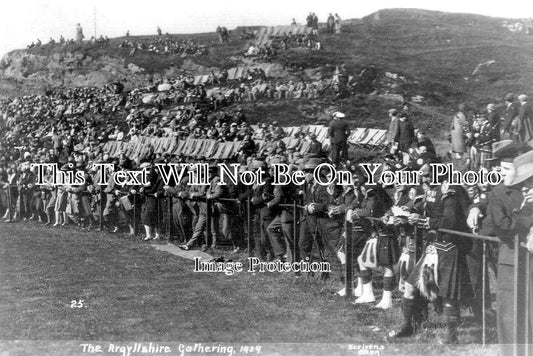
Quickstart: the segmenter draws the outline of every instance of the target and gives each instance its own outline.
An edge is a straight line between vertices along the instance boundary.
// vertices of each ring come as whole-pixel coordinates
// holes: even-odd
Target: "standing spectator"
[[[506,104],[503,116],[504,121],[502,127],[500,131],[500,135],[502,139],[511,139],[514,141],[518,141],[518,134],[520,130],[520,120],[518,120],[519,104],[514,102],[514,94],[510,93],[504,97]]]
[[[161,177],[156,172],[155,168],[147,163],[145,163],[140,166],[141,169],[145,168],[150,170],[148,176],[149,184],[140,188],[140,192],[144,195],[144,203],[142,207],[141,219],[145,229],[145,241],[152,239],[157,240],[161,237],[160,208],[160,203],[159,199],[164,195],[163,184]],[[155,229],[155,236],[152,238],[152,233]]]
[[[339,15],[336,12],[335,17],[335,23],[334,21],[335,27],[335,32],[336,34],[340,34],[342,29],[342,21]]]
[[[60,154],[62,147],[62,141],[63,139],[61,135],[59,134],[55,128],[52,128],[52,132],[51,133],[52,137],[51,137],[53,144],[54,153],[56,156]]]
[[[491,103],[487,105],[487,119],[491,127],[492,135],[496,142],[500,140],[500,118],[496,111],[496,107],[495,104]]]
[[[399,120],[397,116],[397,110],[395,109],[390,109],[388,113],[390,118],[389,128],[387,132],[387,143],[391,145],[391,153],[395,153],[394,152],[397,148],[397,142],[395,141],[397,136],[398,136],[399,124]]]
[[[451,127],[451,136],[452,152],[455,153],[456,158],[462,158],[463,153],[466,152],[465,141],[465,132],[468,132],[468,122],[465,115],[466,105],[462,103],[463,104],[459,104],[458,110],[454,115]]]
[[[313,32],[316,36],[318,33],[318,18],[314,12],[312,15],[312,27],[313,29],[312,34]]]
[[[485,160],[490,156],[493,139],[493,132],[490,123],[485,115],[478,115],[473,125],[472,132],[473,130],[473,144],[470,151],[470,157],[471,167],[469,168],[478,169],[484,166]]]
[[[221,26],[217,26],[216,30],[217,36],[218,34],[219,43],[223,43],[223,37],[222,30]]]
[[[310,12],[306,18],[306,27],[313,27],[313,14]]]
[[[330,12],[329,15],[327,19],[327,32],[331,34],[334,33],[335,23],[335,19],[334,17]]]
[[[414,129],[413,125],[411,121],[408,117],[407,114],[402,112],[399,116],[398,135],[397,141],[398,143],[398,147],[399,151],[403,153],[404,157],[405,164],[408,159],[410,149],[415,141],[415,136]]]
[[[79,22],[76,27],[76,39],[78,43],[81,43],[83,41],[84,37],[83,30]]]
[[[524,94],[518,96],[519,103],[520,105],[519,109],[518,116],[520,120],[520,133],[519,138],[521,142],[526,142],[533,139],[533,108],[527,102],[527,96]]]
[[[522,248],[515,252],[515,239],[525,242],[531,235],[530,230],[533,226],[533,211],[531,203],[531,189],[532,183],[531,176],[533,172],[530,167],[533,161],[533,152],[520,154],[518,147],[514,146],[501,161],[502,167],[502,172],[513,172],[504,178],[504,182],[497,186],[488,197],[488,204],[481,231],[482,235],[496,236],[503,243],[499,244],[497,283],[497,320],[498,342],[503,345],[517,343],[523,348],[523,344],[531,343],[531,339],[528,340],[523,327],[526,323],[527,313],[522,309],[517,315],[513,309],[514,300],[519,305],[524,305],[527,298],[532,299],[526,293],[526,287],[528,283],[525,279],[527,266],[526,261],[527,250]],[[532,318],[533,303],[529,303],[529,318]],[[517,325],[518,332],[515,340],[514,329]],[[517,354],[526,354],[520,347]],[[518,254],[518,261],[515,262],[515,254]],[[526,199],[528,204],[521,203]],[[530,326],[533,320],[529,319]],[[512,163],[509,162],[515,157]],[[519,269],[516,273],[515,268]]]
[[[212,237],[211,248],[217,248],[217,235],[221,232],[225,239],[232,244],[233,253],[239,252],[240,249],[236,243],[234,234],[232,230],[232,226],[234,222],[234,218],[237,214],[235,205],[227,200],[223,200],[231,197],[230,192],[227,186],[220,184],[220,177],[217,172],[219,171],[214,168],[214,174],[206,193],[206,199],[213,202],[212,209],[211,223],[213,228]]]
[[[328,135],[330,139],[331,149],[331,159],[334,164],[338,165],[341,160],[347,159],[347,140],[350,134],[349,124],[344,119],[346,114],[339,112],[335,112],[333,115],[333,119],[330,123],[328,131]]]

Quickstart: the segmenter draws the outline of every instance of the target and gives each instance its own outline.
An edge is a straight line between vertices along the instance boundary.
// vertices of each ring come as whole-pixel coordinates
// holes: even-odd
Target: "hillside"
[[[298,48],[283,51],[270,65],[276,68],[274,80],[310,79],[310,68],[324,78],[331,78],[336,66],[344,65],[348,74],[358,81],[362,70],[374,66],[377,77],[371,84],[371,90],[363,90],[342,100],[326,97],[312,100],[306,99],[252,103],[246,102],[241,105],[255,122],[276,119],[282,123],[312,123],[323,117],[323,112],[334,107],[347,112],[354,121],[354,126],[387,127],[386,109],[399,106],[401,96],[409,100],[414,96],[422,96],[422,100],[412,103],[416,126],[434,133],[447,127],[449,114],[458,103],[464,101],[476,108],[481,108],[491,101],[499,102],[507,92],[529,92],[533,78],[533,36],[510,31],[502,25],[505,19],[466,14],[457,14],[411,9],[388,9],[379,11],[364,18],[346,21],[341,35],[328,35],[322,23],[320,31],[321,51]],[[46,45],[28,50],[13,51],[5,56],[0,63],[0,95],[13,96],[66,87],[107,84],[116,81],[123,81],[129,90],[149,81],[179,74],[207,74],[211,71],[255,64],[242,56],[251,41],[240,37],[243,29],[237,28],[231,32],[229,43],[219,44],[216,33],[171,36],[178,40],[191,40],[207,48],[207,53],[200,55],[164,55],[118,47],[126,38],[113,38],[106,47],[96,44],[71,44],[63,47]],[[140,43],[152,41],[158,36],[139,36],[127,38]]]

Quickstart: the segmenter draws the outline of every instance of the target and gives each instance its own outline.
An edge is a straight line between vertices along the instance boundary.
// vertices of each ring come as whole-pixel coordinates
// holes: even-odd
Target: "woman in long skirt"
[[[154,168],[152,167],[149,174],[149,185],[141,187],[140,191],[144,196],[144,203],[142,207],[141,219],[144,226],[146,235],[144,241],[152,239],[152,230],[153,232],[155,229],[155,236],[153,239],[156,240],[161,237],[161,230],[160,225],[162,222],[161,216],[162,210],[160,204],[160,198],[164,196],[163,183],[161,177],[156,172]],[[144,168],[142,164],[140,168]]]

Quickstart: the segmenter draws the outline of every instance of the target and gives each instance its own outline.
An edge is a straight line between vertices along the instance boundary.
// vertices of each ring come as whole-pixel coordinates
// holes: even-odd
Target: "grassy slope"
[[[322,67],[323,74],[330,76],[336,65],[345,64],[349,74],[355,75],[368,64],[375,64],[382,80],[386,71],[397,73],[406,77],[407,81],[393,91],[408,95],[423,95],[427,100],[423,103],[415,106],[413,117],[416,126],[431,133],[436,140],[443,140],[449,126],[450,114],[459,102],[466,102],[477,108],[484,108],[488,102],[499,101],[508,92],[528,92],[533,78],[533,36],[512,33],[501,26],[503,19],[467,14],[457,14],[411,9],[389,9],[378,12],[344,26],[342,35],[321,34],[323,51],[290,50],[283,53],[277,61],[293,63],[306,68]],[[186,58],[206,67],[230,68],[239,64],[237,56],[242,54],[248,41],[240,39],[237,31],[233,31],[230,44],[218,44],[216,33],[172,35],[181,40],[191,39],[210,48],[208,56],[184,57],[169,55],[155,55],[139,51],[133,55],[116,47],[124,38],[112,39],[109,47],[71,45],[62,49],[45,46],[31,51],[42,54],[51,54],[55,51],[79,51],[94,58],[103,55],[117,56],[142,67],[149,73],[163,73],[170,67],[179,67]],[[399,104],[383,98],[363,96],[335,101],[330,98],[312,102],[306,100],[275,102],[265,104],[243,103],[243,107],[256,122],[277,120],[283,125],[316,122],[317,114],[310,114],[306,107],[315,106],[320,110],[333,107],[343,110],[352,118],[356,118],[351,125],[386,128],[388,124],[387,110]],[[476,65],[489,60],[496,60],[494,64],[481,70],[477,76],[471,75]],[[134,41],[149,41],[156,36],[133,36]],[[390,89],[378,83],[377,88],[382,92]],[[293,72],[291,79],[302,75],[298,72]]]
[[[374,310],[365,306],[356,307],[331,293],[340,285],[333,280],[325,283],[303,278],[296,279],[290,274],[254,274],[243,272],[230,277],[220,274],[200,274],[192,272],[193,262],[154,249],[139,241],[115,235],[80,232],[73,229],[53,229],[31,224],[2,224],[0,234],[0,340],[20,339],[43,340],[119,340],[243,342],[383,343],[388,332],[401,323],[401,312],[396,299],[396,308],[386,312]],[[408,339],[404,343],[428,344],[429,348],[444,331],[441,317],[432,314],[428,330],[414,338]],[[481,330],[467,321],[461,329],[461,342],[469,343],[477,341]],[[86,308],[70,309],[70,301],[83,298]]]

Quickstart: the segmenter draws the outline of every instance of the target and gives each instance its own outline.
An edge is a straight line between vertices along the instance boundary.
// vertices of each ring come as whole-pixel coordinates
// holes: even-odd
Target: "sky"
[[[265,1],[251,0],[149,0],[85,0],[81,1],[65,0],[15,0],[3,2],[0,17],[0,56],[11,50],[22,48],[39,38],[45,44],[51,37],[57,40],[61,34],[67,39],[75,37],[75,25],[80,22],[87,39],[94,35],[96,18],[96,34],[112,37],[122,36],[129,30],[131,35],[140,35],[155,34],[158,25],[166,33],[193,33],[214,31],[218,25],[225,26],[230,30],[238,26],[259,25],[288,25],[293,17],[300,23],[304,23],[308,12],[315,12],[322,23],[330,12],[337,13],[344,19],[363,17],[381,9],[390,8],[416,8],[452,12],[472,13],[497,17],[520,18],[533,18],[533,0],[484,1],[448,0],[435,1],[425,0],[375,0],[371,1],[337,0],[269,0]]]

